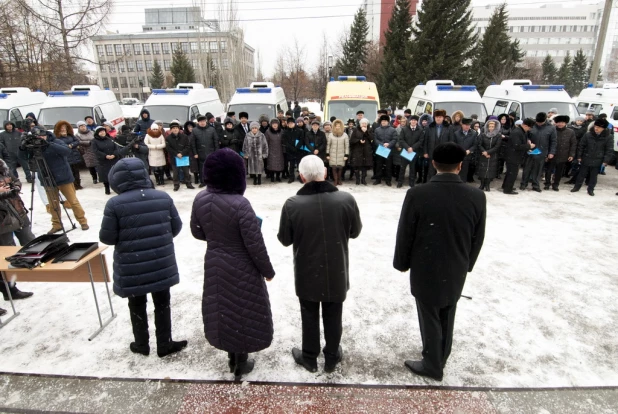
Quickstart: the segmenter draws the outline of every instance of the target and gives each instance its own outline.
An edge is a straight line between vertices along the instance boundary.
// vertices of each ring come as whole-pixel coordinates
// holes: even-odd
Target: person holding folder
[[[189,139],[184,133],[180,132],[180,122],[174,119],[170,124],[170,132],[166,139],[166,147],[171,158],[172,156],[171,163],[173,173],[174,191],[178,191],[180,186],[179,172],[182,170],[184,177],[184,182],[188,189],[195,189],[191,183],[191,178],[189,166],[190,165],[189,158],[191,151],[191,147]]]

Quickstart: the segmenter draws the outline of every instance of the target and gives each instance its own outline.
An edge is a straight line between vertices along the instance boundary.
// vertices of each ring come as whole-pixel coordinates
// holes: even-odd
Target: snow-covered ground
[[[463,293],[474,298],[459,301],[452,354],[442,384],[450,386],[535,387],[618,385],[618,304],[617,260],[618,242],[616,238],[618,171],[608,167],[608,175],[601,178],[594,198],[584,192],[569,193],[571,186],[563,185],[559,194],[552,191],[507,196],[494,189],[488,195],[488,217],[486,241],[474,271],[470,274]],[[293,281],[291,249],[282,247],[276,238],[281,205],[300,188],[300,183],[249,186],[246,195],[263,221],[264,238],[277,275],[269,285],[276,335],[272,347],[255,355],[256,369],[245,378],[250,381],[327,382],[369,384],[425,384],[434,382],[411,375],[403,365],[404,359],[420,358],[421,344],[414,301],[409,292],[409,277],[391,268],[397,222],[405,190],[380,186],[359,187],[346,182],[342,189],[351,192],[358,201],[364,225],[360,238],[350,242],[351,289],[344,307],[343,364],[334,374],[311,374],[294,364],[290,348],[301,345],[300,314]],[[185,226],[175,242],[182,283],[172,288],[173,337],[190,341],[187,349],[177,355],[163,359],[135,355],[128,350],[132,335],[126,299],[112,297],[118,316],[92,343],[86,340],[98,325],[90,284],[18,283],[19,289],[36,292],[32,299],[15,302],[21,315],[0,331],[0,371],[93,376],[230,380],[225,353],[212,348],[204,339],[201,309],[205,244],[192,238],[189,227],[191,203],[198,191],[184,188],[174,194],[169,183],[164,188],[173,196]],[[101,184],[94,186],[87,176],[84,190],[78,192],[92,229],[68,233],[72,242],[97,241],[104,203],[108,199]],[[36,199],[34,233],[41,234],[50,228],[49,217]],[[104,284],[98,283],[99,302],[107,313]],[[155,349],[153,314],[150,303],[151,345]],[[106,255],[111,269],[111,248]]]

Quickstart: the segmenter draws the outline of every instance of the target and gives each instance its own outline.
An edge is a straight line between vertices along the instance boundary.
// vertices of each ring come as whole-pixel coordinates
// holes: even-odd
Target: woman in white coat
[[[349,138],[345,131],[343,122],[338,119],[333,122],[333,132],[327,135],[327,146],[326,155],[332,170],[334,185],[342,185],[342,172],[347,160],[349,156]]]
[[[166,165],[165,149],[166,145],[165,138],[162,129],[154,122],[147,130],[147,134],[144,141],[149,150],[148,158],[149,164],[154,175],[157,185],[164,185],[164,168]]]

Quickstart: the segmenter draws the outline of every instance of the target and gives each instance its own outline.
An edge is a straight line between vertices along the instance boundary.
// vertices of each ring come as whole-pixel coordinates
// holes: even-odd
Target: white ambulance
[[[467,118],[473,114],[478,115],[478,119],[484,121],[487,116],[487,110],[479,93],[474,85],[455,85],[452,80],[430,80],[425,84],[421,84],[415,87],[408,103],[408,107],[415,115],[431,114],[438,109],[444,109],[449,116],[458,110],[462,111]]]
[[[288,111],[288,105],[283,89],[274,85],[272,82],[252,82],[248,88],[237,88],[228,105],[228,112],[232,111],[236,113],[236,118],[239,119],[239,112],[247,112],[250,121],[258,121],[261,115],[265,115],[270,119],[276,118],[277,114],[279,110]]]
[[[143,109],[147,109],[150,114],[150,119],[163,121],[164,127],[168,129],[169,123],[173,120],[178,120],[182,126],[187,120],[194,120],[200,115],[204,115],[209,112],[218,117],[224,116],[224,106],[220,100],[217,90],[213,88],[205,88],[202,84],[194,83],[180,83],[173,89],[153,89],[152,93],[145,103]]]
[[[33,93],[29,88],[21,87],[5,87],[0,89],[0,130],[3,129],[4,122],[8,120],[14,123],[18,128],[22,128],[22,122],[28,113],[32,113],[38,117],[41,106],[47,97],[45,93],[38,91]]]
[[[327,83],[325,97],[324,116],[323,120],[330,120],[331,117],[335,117],[346,123],[348,119],[356,119],[356,113],[362,110],[366,118],[372,121],[376,118],[378,109],[380,108],[379,96],[376,84],[372,82],[367,82],[365,76],[339,76],[337,81],[332,80]]]
[[[590,87],[582,90],[577,99],[576,103],[579,114],[583,115],[589,110],[594,111],[595,117],[604,112],[611,120],[618,120],[618,85],[614,84],[607,84],[602,88],[594,88]]]
[[[102,125],[104,120],[111,122],[117,130],[126,123],[120,106],[114,93],[109,90],[101,90],[101,88],[95,85],[76,85],[69,91],[50,91],[47,98],[43,104],[40,111],[38,121],[40,125],[49,130],[53,129],[54,125],[60,120],[64,120],[68,122],[75,128],[78,121],[83,121],[86,116],[92,116],[97,125]]]
[[[518,119],[530,118],[534,119],[537,113],[542,112],[546,113],[553,108],[557,108],[559,115],[567,115],[573,120],[578,114],[576,107],[568,93],[564,89],[564,85],[533,85],[530,80],[503,80],[500,85],[492,85],[488,86],[483,95],[483,100],[491,115],[497,115],[514,112]]]

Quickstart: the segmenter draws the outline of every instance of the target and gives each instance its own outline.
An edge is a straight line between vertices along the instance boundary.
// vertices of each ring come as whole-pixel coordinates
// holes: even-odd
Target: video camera
[[[21,138],[20,148],[30,151],[40,150],[48,145],[46,139],[40,137],[48,134],[42,127],[35,126],[28,132],[22,133]]]

